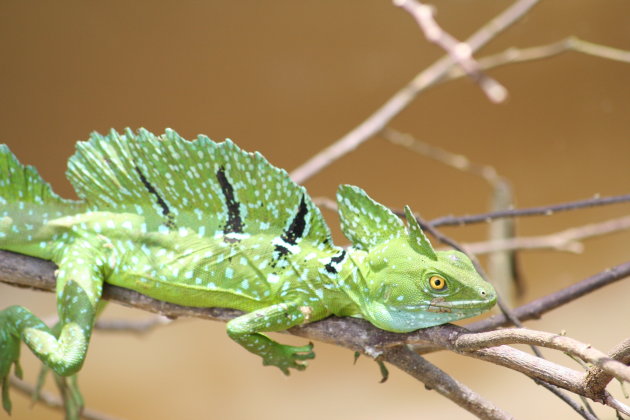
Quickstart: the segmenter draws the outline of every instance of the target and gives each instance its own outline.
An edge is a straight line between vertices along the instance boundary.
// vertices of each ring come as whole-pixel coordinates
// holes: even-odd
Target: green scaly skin
[[[104,282],[135,290],[151,297],[187,306],[236,308],[248,313],[227,323],[228,336],[263,359],[263,364],[277,366],[287,375],[290,369],[304,370],[307,359],[313,358],[312,345],[294,347],[280,344],[261,333],[281,330],[334,315],[360,317],[387,331],[406,332],[476,315],[494,306],[496,298],[493,288],[479,277],[469,259],[458,251],[435,252],[407,207],[407,227],[388,209],[372,200],[357,186],[341,186],[337,192],[342,229],[354,245],[346,249],[335,246],[318,208],[313,204],[303,187],[294,184],[283,170],[273,167],[259,153],[246,153],[229,141],[215,143],[203,136],[190,143],[171,130],[158,137],[142,129],[135,133],[127,129],[122,135],[112,130],[106,137],[94,133],[88,142],[78,142],[76,154],[70,159],[67,174],[81,201],[60,199],[31,167],[22,166],[5,146],[0,146],[0,248],[54,261],[58,265],[57,296],[60,325],[53,331],[24,307],[12,306],[0,312],[0,379],[2,383],[4,408],[9,412],[8,375],[13,364],[17,373],[21,340],[58,376],[75,375],[84,361]],[[67,416],[77,417],[79,408]]]

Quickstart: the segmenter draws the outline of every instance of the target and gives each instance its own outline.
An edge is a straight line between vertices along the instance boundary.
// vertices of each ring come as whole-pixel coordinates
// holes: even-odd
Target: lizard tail
[[[15,156],[6,145],[0,145],[0,248],[34,255],[38,253],[28,252],[30,244],[41,237],[41,228],[50,220],[79,212],[84,206],[82,202],[63,199],[53,192],[49,184],[42,179],[35,168],[21,164]]]

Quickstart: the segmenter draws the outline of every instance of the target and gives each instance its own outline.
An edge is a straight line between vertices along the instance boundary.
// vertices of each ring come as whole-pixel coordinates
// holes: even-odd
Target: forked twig
[[[469,77],[476,82],[490,100],[495,103],[502,103],[507,97],[507,89],[497,81],[482,72],[481,67],[472,56],[472,52],[468,44],[459,41],[447,32],[442,29],[434,19],[433,7],[422,3],[416,0],[392,0],[395,5],[402,8],[411,14],[423,31],[425,36],[428,41],[436,44],[446,51],[449,55],[466,74]]]

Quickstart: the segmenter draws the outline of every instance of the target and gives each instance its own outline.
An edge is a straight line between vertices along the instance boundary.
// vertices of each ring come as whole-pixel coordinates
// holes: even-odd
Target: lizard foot
[[[2,404],[5,411],[10,414],[12,406],[9,395],[9,378],[11,366],[15,365],[14,370],[17,377],[22,378],[22,371],[19,364],[20,344],[20,339],[6,331],[6,329],[0,328],[0,386],[2,389]],[[0,325],[2,325],[2,318],[0,315]]]
[[[311,343],[305,346],[291,346],[274,343],[275,345],[269,349],[263,357],[263,365],[277,366],[286,375],[290,375],[289,368],[293,368],[299,371],[306,369],[307,364],[306,360],[315,358],[315,355],[313,351],[313,344]]]

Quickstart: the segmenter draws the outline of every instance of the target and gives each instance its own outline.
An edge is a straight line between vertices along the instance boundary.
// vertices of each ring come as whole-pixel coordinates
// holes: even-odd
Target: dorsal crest
[[[195,230],[202,236],[222,235],[226,241],[236,241],[244,235],[267,234],[279,237],[291,245],[307,238],[313,244],[331,244],[329,230],[319,210],[312,202],[305,189],[291,181],[286,172],[269,164],[261,154],[245,152],[228,140],[217,144],[204,135],[193,141],[187,141],[171,129],[159,137],[141,128],[137,133],[127,129],[122,135],[113,130],[107,135],[93,134],[88,142],[79,142],[75,155],[69,161],[67,175],[80,197],[86,201],[90,209],[124,212],[142,215],[146,219],[150,229],[175,230],[182,227]]]
[[[404,210],[408,226],[410,244],[413,249],[420,254],[425,256],[433,260],[437,261],[437,256],[431,244],[421,228],[417,220],[409,206],[405,205]]]
[[[338,190],[337,197],[341,227],[344,234],[353,244],[357,248],[367,250],[388,240],[401,236],[405,231],[402,221],[386,207],[372,199],[359,187],[347,185],[341,185]]]

